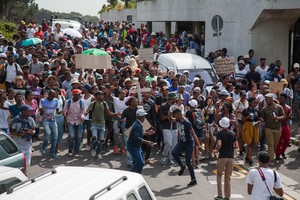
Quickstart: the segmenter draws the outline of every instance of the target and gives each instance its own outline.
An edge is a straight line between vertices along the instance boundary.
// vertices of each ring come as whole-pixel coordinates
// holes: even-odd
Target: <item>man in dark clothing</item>
[[[250,64],[249,69],[250,71],[246,74],[245,78],[247,79],[249,88],[254,82],[257,86],[260,83],[261,79],[260,75],[259,73],[255,71],[255,66],[254,64]]]
[[[224,200],[229,200],[231,195],[231,190],[230,179],[234,165],[234,149],[238,149],[238,144],[235,133],[229,130],[228,128],[230,125],[230,121],[227,117],[223,117],[219,122],[219,126],[220,125],[222,129],[221,131],[217,133],[217,147],[215,151],[213,152],[218,153],[219,151],[219,155],[217,163],[217,180],[218,196],[214,198],[216,199],[214,200],[223,200],[222,193],[222,179],[223,171],[225,171],[225,179],[224,183],[225,187],[225,196]]]
[[[141,146],[142,142],[152,148],[153,144],[151,141],[145,140],[143,139],[143,135],[151,135],[155,133],[153,130],[147,131],[149,132],[144,132],[143,127],[143,123],[145,119],[147,114],[145,110],[143,109],[138,109],[136,112],[136,117],[137,119],[133,125],[131,129],[129,137],[127,143],[127,149],[131,155],[134,162],[134,164],[132,168],[131,169],[132,172],[140,173],[141,175],[144,165],[144,161],[143,159]]]

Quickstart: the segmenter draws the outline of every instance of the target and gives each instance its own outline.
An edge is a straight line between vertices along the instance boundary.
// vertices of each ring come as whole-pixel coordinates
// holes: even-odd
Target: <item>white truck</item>
[[[2,194],[6,192],[11,186],[15,185],[24,181],[27,181],[28,179],[23,173],[20,169],[16,168],[9,167],[5,166],[0,166],[0,194]]]
[[[0,200],[41,200],[39,199],[48,200],[156,200],[156,199],[143,177],[139,174],[125,171],[109,169],[84,167],[72,167],[62,166],[33,178],[26,180],[9,188],[6,193],[0,195]]]

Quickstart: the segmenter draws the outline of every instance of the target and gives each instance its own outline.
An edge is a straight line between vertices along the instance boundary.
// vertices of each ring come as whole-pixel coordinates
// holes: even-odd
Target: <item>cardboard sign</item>
[[[151,48],[142,48],[138,50],[139,61],[142,62],[145,60],[149,62],[149,61],[152,62],[153,60],[153,49]]]
[[[281,94],[283,91],[283,83],[275,82],[270,82],[269,87],[269,92],[273,94],[277,94],[277,93]]]
[[[75,57],[76,68],[78,69],[82,68],[87,69],[111,69],[112,67],[111,60],[111,56],[109,55],[105,56],[101,56],[89,55],[76,54]]]
[[[220,76],[221,75],[228,75],[234,73],[235,71],[234,57],[231,57],[227,58],[219,58],[214,60],[216,73]]]
[[[144,131],[148,131],[152,126],[151,125],[146,118],[143,123],[143,125]],[[128,138],[130,135],[130,131],[131,133],[132,125],[131,127],[125,130],[124,133]]]

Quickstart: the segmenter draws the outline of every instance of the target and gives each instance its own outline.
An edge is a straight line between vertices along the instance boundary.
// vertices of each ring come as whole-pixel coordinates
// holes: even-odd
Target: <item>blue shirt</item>
[[[136,147],[140,147],[142,143],[143,132],[144,132],[142,124],[139,120],[136,120],[131,129],[129,139],[128,137],[127,145],[129,146]]]
[[[190,121],[187,119],[185,117],[183,122],[178,121],[180,122],[178,122],[178,127],[179,137],[180,141],[184,142],[189,141],[193,141],[193,139],[192,135],[190,131],[192,129],[192,125]]]
[[[15,104],[16,105],[13,105],[9,106],[9,110],[10,110],[12,114],[12,118],[14,118],[19,115],[20,111],[21,113],[21,107],[23,106],[19,107]]]
[[[55,98],[51,101],[50,101],[46,98],[45,98],[41,100],[40,103],[39,107],[42,108],[44,107],[43,120],[52,121],[56,120],[55,119],[54,112],[55,114],[56,108],[58,108],[58,100],[59,99]]]
[[[172,86],[169,87],[169,92],[177,92],[178,91],[178,87],[176,88],[175,88]]]

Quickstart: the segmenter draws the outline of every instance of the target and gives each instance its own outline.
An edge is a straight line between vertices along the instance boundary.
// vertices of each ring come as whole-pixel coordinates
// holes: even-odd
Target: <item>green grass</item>
[[[13,23],[9,22],[4,22],[0,20],[0,31],[5,38],[9,41],[11,41],[13,36],[13,35],[17,33],[17,25]]]

